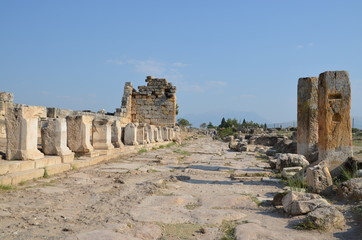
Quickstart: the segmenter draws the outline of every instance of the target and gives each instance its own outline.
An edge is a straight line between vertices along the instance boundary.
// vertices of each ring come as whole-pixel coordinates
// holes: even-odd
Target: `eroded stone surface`
[[[308,187],[311,192],[318,193],[325,191],[333,185],[333,183],[332,178],[328,169],[323,163],[317,165],[312,167],[308,167],[306,173],[306,179]]]
[[[339,168],[342,163],[352,156],[352,137],[350,112],[351,104],[351,90],[348,71],[329,71],[320,74],[319,79],[318,91],[319,95],[318,107],[319,111],[318,115],[319,129],[319,139],[318,143],[319,157],[319,161],[326,161],[328,167],[332,175],[339,172]]]
[[[313,152],[317,151],[318,137],[318,77],[308,77],[306,78],[300,78],[298,82],[298,117],[297,140],[297,153],[305,156],[308,158]]]

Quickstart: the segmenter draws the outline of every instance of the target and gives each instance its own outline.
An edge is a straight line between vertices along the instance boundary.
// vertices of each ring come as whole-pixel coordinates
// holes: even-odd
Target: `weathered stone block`
[[[114,146],[112,145],[111,138],[112,130],[111,128],[112,120],[111,120],[107,118],[98,118],[93,120],[93,145],[94,149],[101,150],[107,150],[114,149]]]
[[[318,193],[324,192],[329,190],[329,189],[333,184],[332,178],[328,169],[323,163],[317,165],[312,167],[308,167],[306,173],[306,177],[308,188],[311,192]]]
[[[298,117],[297,140],[297,153],[305,156],[308,158],[313,152],[317,151],[318,137],[318,77],[308,77],[306,78],[300,78],[298,82]]]
[[[318,116],[319,128],[318,139],[319,161],[326,161],[328,167],[332,175],[335,175],[339,173],[339,168],[348,158],[352,156],[352,137],[350,112],[351,104],[351,91],[348,71],[329,71],[320,74],[319,79],[319,84],[318,88],[319,96],[318,106],[319,110]]]
[[[7,149],[6,156],[8,160],[18,159],[21,160],[33,160],[43,158],[44,154],[40,152],[37,148],[38,134],[38,117],[45,117],[45,112],[46,112],[44,107],[30,106],[22,106],[20,107],[12,108],[8,108],[6,115],[6,123]]]
[[[309,163],[303,155],[293,154],[277,154],[277,159],[276,168],[279,170],[281,170],[286,167],[300,167],[304,168],[309,165]]]
[[[51,118],[47,120],[46,127],[43,127],[41,132],[42,136],[42,149],[45,155],[56,155],[60,156],[67,155],[71,155],[73,154],[67,146],[67,128],[66,119],[64,118]]]
[[[125,128],[124,143],[126,145],[138,145],[137,138],[137,126],[135,124],[131,123],[128,123]]]
[[[122,148],[124,145],[122,141],[122,128],[121,121],[119,120],[114,120],[112,124],[112,135],[111,139],[112,143],[115,148]]]
[[[94,149],[92,145],[91,144],[91,135],[93,116],[87,116],[84,115],[80,116],[69,116],[66,118],[67,122],[67,144],[71,151],[76,152],[74,153],[84,154],[92,152]]]

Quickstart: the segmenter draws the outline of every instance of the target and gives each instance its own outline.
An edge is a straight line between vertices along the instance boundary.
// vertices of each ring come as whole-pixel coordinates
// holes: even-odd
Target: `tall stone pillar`
[[[73,161],[74,157],[74,153],[70,151],[70,150],[67,146],[67,126],[65,118],[51,118],[47,120],[46,126],[42,128],[41,132],[42,136],[42,149],[45,155],[54,155],[61,156],[63,163],[68,163]]]
[[[298,113],[297,120],[298,118],[297,139],[297,153],[305,156],[309,161],[312,153],[318,150],[318,77],[308,77],[306,78],[300,78],[298,82]]]
[[[93,152],[95,150],[91,144],[91,136],[93,116],[81,115],[76,116],[69,116],[66,118],[67,122],[67,133],[68,137],[67,142],[68,146],[71,150],[77,154],[88,156],[92,157],[98,155]]]
[[[158,136],[158,140],[159,138],[158,142],[163,142],[164,141],[163,132],[163,128],[159,126],[157,128]]]
[[[144,143],[147,144],[151,143],[150,136],[150,130],[149,132],[150,128],[150,125],[148,124],[144,124]]]
[[[32,106],[20,106],[22,107],[8,108],[6,112],[6,124],[7,146],[6,156],[8,160],[34,160],[43,158],[44,154],[37,149],[38,131],[38,117],[45,117],[46,112],[44,107]]]
[[[145,137],[144,139],[145,135],[145,129],[143,124],[137,124],[137,140],[138,144],[143,145],[141,144],[146,144]]]
[[[117,119],[113,121],[112,126],[112,135],[111,139],[112,143],[115,148],[122,148],[124,145],[122,141],[122,128],[120,120]]]
[[[99,150],[110,150],[115,148],[112,144],[111,137],[112,131],[111,126],[112,122],[110,119],[106,118],[97,118],[93,120],[93,145],[94,149]]]
[[[154,129],[155,131],[155,126],[151,125],[147,125],[147,129],[149,137],[149,139],[150,143],[154,143],[156,142],[155,139],[155,133]]]
[[[162,127],[162,137],[164,141],[169,141],[169,134],[168,127]]]
[[[350,114],[351,102],[351,90],[348,71],[329,71],[320,74],[318,90],[319,94],[319,111],[318,115],[319,129],[319,139],[318,143],[319,151],[319,161],[325,161],[333,177],[340,172],[339,166],[352,156],[352,131]]]
[[[137,127],[136,125],[132,123],[128,123],[125,128],[124,139],[124,144],[127,145],[138,145],[137,138]]]

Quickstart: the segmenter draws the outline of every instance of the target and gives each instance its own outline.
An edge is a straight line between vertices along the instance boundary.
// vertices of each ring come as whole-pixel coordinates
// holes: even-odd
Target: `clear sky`
[[[88,109],[96,111],[102,109],[112,112],[120,105],[124,83],[129,80],[136,86],[145,84],[144,79],[149,75],[167,79],[177,86],[177,96],[181,115],[209,112],[237,111],[254,112],[271,122],[280,122],[296,120],[297,81],[301,77],[316,76],[327,70],[349,70],[352,87],[352,116],[362,116],[362,11],[362,1],[308,0],[270,0],[236,1],[191,0],[173,1],[169,0],[67,1],[34,0],[30,1],[0,0],[0,91],[14,92],[16,103],[81,110]]]

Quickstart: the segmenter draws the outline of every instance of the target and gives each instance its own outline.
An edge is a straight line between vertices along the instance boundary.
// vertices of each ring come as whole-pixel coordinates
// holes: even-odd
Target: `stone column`
[[[56,155],[61,156],[63,163],[73,162],[74,158],[74,153],[70,151],[70,150],[67,146],[67,126],[65,118],[49,118],[46,125],[41,131],[42,137],[42,145],[44,154],[49,155]]]
[[[155,142],[160,142],[161,140],[158,127],[157,127],[153,125],[151,125],[151,127],[153,130]]]
[[[91,144],[91,136],[93,116],[81,115],[76,116],[69,116],[66,118],[67,122],[67,133],[68,137],[67,142],[68,146],[71,150],[77,154],[84,155],[92,157],[98,155],[93,152],[95,150]]]
[[[149,137],[149,139],[150,143],[154,143],[156,142],[155,139],[155,130],[154,132],[155,126],[151,125],[147,125],[147,130]]]
[[[130,123],[125,126],[124,144],[127,145],[138,145],[137,138],[137,126],[135,124],[131,123]]]
[[[112,145],[111,138],[112,129],[111,128],[112,121],[110,119],[106,118],[97,118],[93,120],[93,145],[94,149],[99,150],[109,150],[114,149],[114,146]]]
[[[298,81],[298,113],[297,120],[298,118],[297,139],[297,153],[305,156],[309,160],[312,153],[318,150],[317,146],[318,140],[318,77],[308,77],[306,78],[300,78]]]
[[[137,129],[137,140],[138,144],[143,145],[141,144],[146,144],[145,137],[144,139],[145,133],[145,129],[143,124],[138,124]]]
[[[169,141],[169,134],[168,127],[162,127],[162,136],[164,141]]]
[[[122,148],[124,145],[121,139],[122,139],[122,128],[120,120],[117,119],[113,121],[112,128],[112,135],[111,139],[112,143],[115,148]]]
[[[158,136],[158,140],[159,138],[158,142],[163,142],[164,140],[163,136],[163,132],[162,127],[158,126],[157,128]]]
[[[8,108],[6,112],[6,124],[7,146],[6,156],[8,160],[34,160],[43,158],[44,154],[37,149],[38,131],[38,117],[45,117],[46,112],[44,107],[30,106],[22,106],[20,107],[12,108]]]
[[[351,91],[348,71],[329,71],[320,74],[319,79],[319,84],[318,88],[319,96],[318,106],[319,110],[318,114],[319,130],[318,142],[319,156],[319,161],[325,161],[333,177],[340,172],[339,168],[348,158],[352,156],[352,133],[350,113],[351,103]]]

